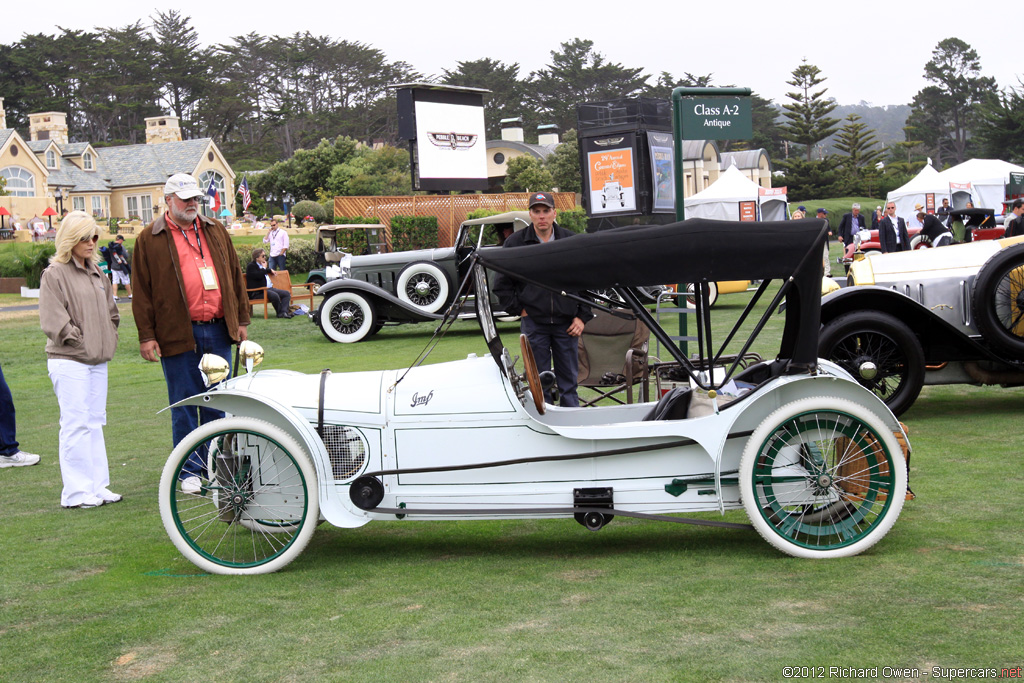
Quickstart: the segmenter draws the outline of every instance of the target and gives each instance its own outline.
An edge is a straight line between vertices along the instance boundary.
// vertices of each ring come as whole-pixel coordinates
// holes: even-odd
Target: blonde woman
[[[91,508],[120,501],[123,497],[108,490],[109,472],[102,428],[106,423],[107,363],[113,356],[117,347],[119,316],[110,282],[97,266],[95,260],[98,238],[97,227],[91,216],[82,211],[73,211],[62,221],[55,238],[56,253],[42,275],[39,304],[41,328],[46,335],[47,369],[57,397],[60,411],[59,459],[63,484],[60,504],[65,508]]]

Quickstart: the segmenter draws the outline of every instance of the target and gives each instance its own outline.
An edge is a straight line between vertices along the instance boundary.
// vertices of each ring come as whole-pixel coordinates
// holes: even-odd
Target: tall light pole
[[[292,228],[291,223],[291,211],[292,197],[289,193],[285,193],[283,196],[284,207],[288,224],[288,229]]]

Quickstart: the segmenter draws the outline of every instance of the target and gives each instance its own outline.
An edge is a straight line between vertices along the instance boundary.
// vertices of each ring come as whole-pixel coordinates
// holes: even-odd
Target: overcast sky
[[[980,55],[983,75],[995,77],[1000,87],[1017,86],[1024,72],[1016,11],[1007,1],[904,3],[899,0],[825,4],[798,0],[789,4],[743,0],[720,0],[648,3],[613,0],[567,3],[521,0],[515,3],[454,0],[434,3],[408,0],[358,1],[290,0],[286,2],[200,2],[184,0],[173,7],[191,18],[203,44],[230,42],[232,37],[246,34],[283,35],[305,32],[365,43],[383,51],[391,61],[404,60],[424,74],[439,74],[463,61],[487,57],[521,65],[521,77],[545,66],[560,43],[578,37],[595,41],[595,49],[611,61],[654,75],[666,70],[675,75],[714,73],[714,84],[745,86],[776,102],[786,102],[787,79],[803,57],[820,68],[830,95],[843,104],[907,104],[924,85],[923,68],[938,41],[955,35],[970,44]],[[43,6],[23,1],[5,3],[0,29],[0,44],[16,43],[24,33],[57,33],[58,27],[89,30],[102,26],[124,26],[142,18],[147,25],[154,11],[139,3],[117,0],[90,3],[56,0]]]

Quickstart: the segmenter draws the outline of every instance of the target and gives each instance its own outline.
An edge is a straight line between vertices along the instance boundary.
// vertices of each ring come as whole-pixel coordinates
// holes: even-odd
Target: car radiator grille
[[[334,480],[346,480],[356,475],[365,465],[367,457],[367,450],[366,443],[359,431],[353,428],[341,425],[325,424],[323,428],[322,439],[328,453],[331,465]]]

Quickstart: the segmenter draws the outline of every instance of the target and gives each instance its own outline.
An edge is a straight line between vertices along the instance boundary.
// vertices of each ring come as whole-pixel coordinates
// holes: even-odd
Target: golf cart
[[[313,292],[318,293],[320,287],[330,280],[342,277],[351,254],[373,254],[386,253],[388,249],[386,238],[386,226],[379,224],[344,224],[342,225],[324,225],[317,228],[315,269],[311,271],[306,282],[314,284]]]

